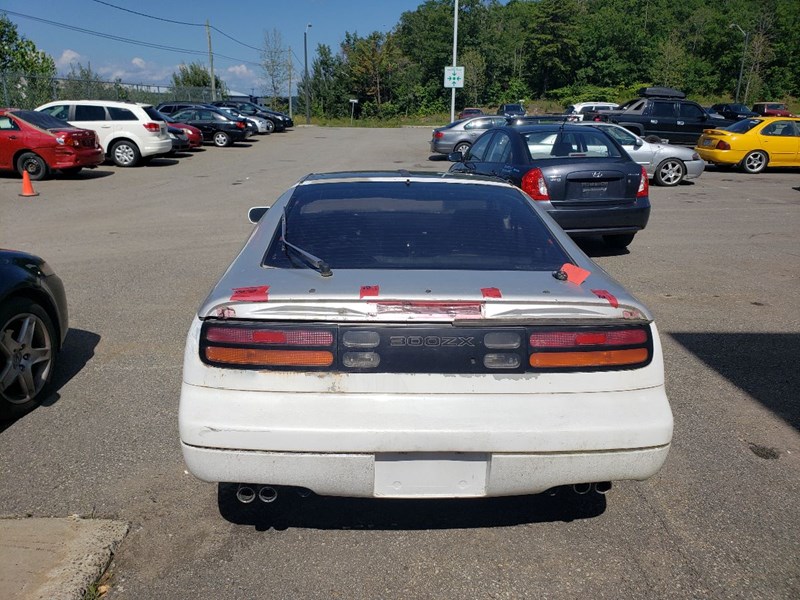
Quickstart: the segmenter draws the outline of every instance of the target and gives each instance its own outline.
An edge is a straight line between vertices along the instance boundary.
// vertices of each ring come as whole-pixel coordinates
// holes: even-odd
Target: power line
[[[143,17],[169,23],[195,27],[205,27],[205,24],[201,23],[193,23],[174,20],[160,17],[143,13],[109,3],[102,0],[91,0],[97,3],[113,8]],[[262,49],[246,44],[236,39],[211,24],[210,28],[227,38],[245,47],[261,52]]]
[[[188,49],[131,39],[60,23],[37,17],[3,9],[2,13],[28,19],[47,24],[57,27],[94,36],[139,46],[179,53],[201,56],[208,56],[207,52]],[[216,53],[213,53],[214,56],[236,62],[244,63],[256,66],[261,66],[259,63]]]

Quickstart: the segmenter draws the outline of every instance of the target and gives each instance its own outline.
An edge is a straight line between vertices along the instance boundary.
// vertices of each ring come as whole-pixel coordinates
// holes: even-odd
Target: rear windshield
[[[162,115],[154,107],[150,106],[144,106],[142,107],[145,112],[152,120],[157,121],[162,121],[163,119]]]
[[[45,130],[56,129],[75,128],[65,121],[56,118],[47,113],[34,111],[22,110],[11,113],[14,117],[24,121],[30,124]]]
[[[355,182],[349,185],[324,183],[298,186],[286,211],[286,240],[328,263],[332,269],[386,269],[528,271],[556,270],[570,259],[545,225],[526,197],[515,189],[483,185],[412,182],[408,184],[396,182]],[[282,268],[302,268],[302,264],[292,253],[285,250],[278,230],[266,254],[264,265]]]
[[[745,133],[762,122],[760,119],[744,119],[726,127],[725,129],[732,132],[737,133]]]
[[[532,159],[565,158],[563,157],[580,158],[584,157],[593,158],[618,158],[623,156],[622,152],[618,146],[604,133],[589,127],[584,127],[579,131],[539,130],[522,134],[526,141]]]

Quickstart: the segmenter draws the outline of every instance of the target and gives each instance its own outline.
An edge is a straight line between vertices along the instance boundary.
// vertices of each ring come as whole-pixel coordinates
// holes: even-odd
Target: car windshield
[[[570,260],[525,196],[513,188],[488,185],[409,181],[390,182],[318,183],[298,186],[286,210],[286,240],[325,261],[334,272],[338,269],[484,270],[491,271],[554,271]],[[281,268],[299,268],[303,266],[284,248],[279,227],[266,254],[264,265]]]
[[[759,119],[744,119],[733,124],[724,129],[736,133],[745,133],[749,131],[763,121]]]
[[[521,111],[523,110],[521,105],[519,104],[507,104],[505,108],[506,112],[513,111]]]
[[[748,108],[744,105],[742,104],[732,104],[728,107],[730,111],[739,112],[750,112]]]
[[[20,110],[10,113],[15,117],[32,125],[46,130],[55,129],[73,128],[74,127],[65,121],[56,118],[47,113],[35,111]]]
[[[142,108],[151,120],[158,121],[163,120],[161,115],[158,110],[157,110],[152,106],[142,106]]]
[[[524,133],[523,135],[532,159],[548,159],[569,157],[574,158],[618,158],[623,156],[620,150],[606,134],[591,127],[582,127],[581,131],[539,130]]]

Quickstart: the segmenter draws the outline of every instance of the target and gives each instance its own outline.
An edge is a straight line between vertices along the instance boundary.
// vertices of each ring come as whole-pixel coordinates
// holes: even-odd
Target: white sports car
[[[394,498],[448,498],[536,494],[562,485],[605,493],[613,480],[644,480],[656,474],[668,456],[674,423],[665,390],[662,352],[657,329],[648,310],[591,261],[537,204],[520,189],[501,181],[456,175],[398,171],[314,174],[296,183],[268,208],[251,209],[251,221],[257,223],[245,246],[200,307],[187,336],[179,414],[180,440],[188,470],[204,481],[233,483],[240,502],[272,501],[285,489],[335,496]]]

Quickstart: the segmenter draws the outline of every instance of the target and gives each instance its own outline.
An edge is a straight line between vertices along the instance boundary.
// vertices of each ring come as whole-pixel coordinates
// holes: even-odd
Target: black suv
[[[597,119],[618,124],[651,141],[661,141],[678,144],[694,145],[704,129],[721,128],[732,124],[735,120],[714,117],[697,103],[686,99],[685,93],[671,88],[659,87],[649,87],[639,90],[640,97],[626,102],[618,110],[604,111],[584,116],[585,120]]]

